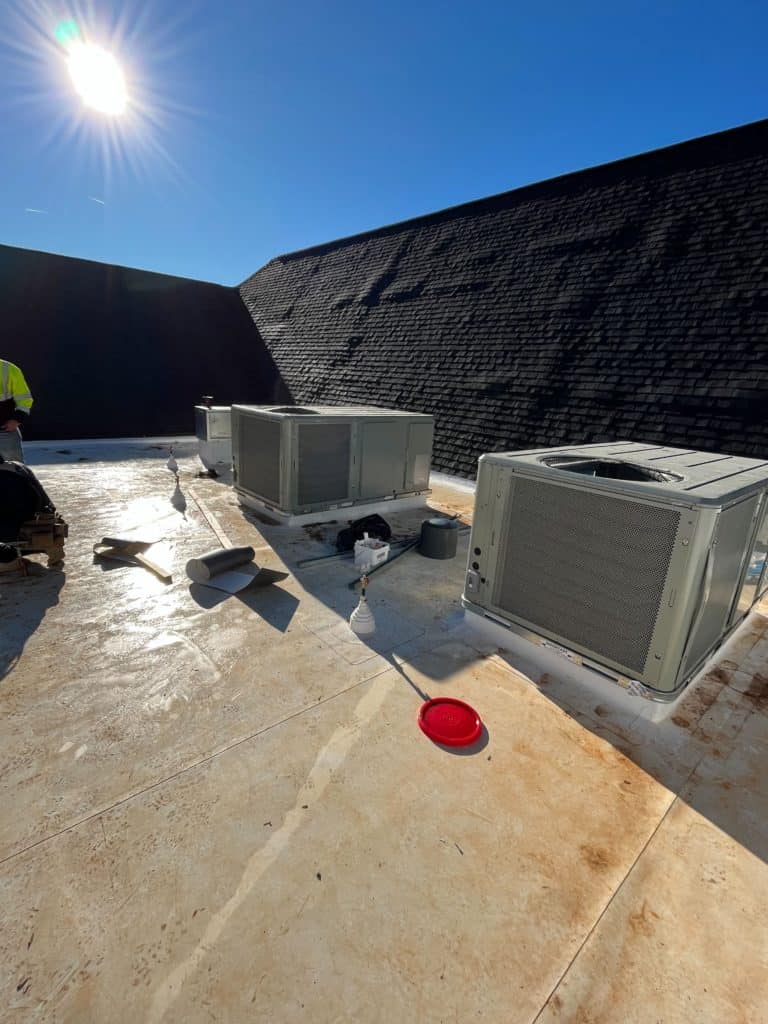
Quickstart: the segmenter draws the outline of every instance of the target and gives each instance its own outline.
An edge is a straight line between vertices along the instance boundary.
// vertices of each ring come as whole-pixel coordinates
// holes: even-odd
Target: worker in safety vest
[[[23,462],[23,454],[20,427],[25,421],[31,410],[33,399],[22,372],[16,365],[0,358],[0,453],[6,460]]]

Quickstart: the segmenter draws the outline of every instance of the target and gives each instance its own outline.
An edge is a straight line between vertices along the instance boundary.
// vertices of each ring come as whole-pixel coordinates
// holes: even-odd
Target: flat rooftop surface
[[[463,532],[455,561],[431,561],[412,551],[371,581],[370,602],[380,628],[367,645],[352,637],[344,624],[356,602],[351,563],[338,561],[298,569],[297,560],[330,552],[339,524],[291,529],[269,525],[241,509],[223,482],[199,478],[192,446],[178,446],[179,487],[165,465],[168,449],[148,442],[31,446],[27,456],[71,527],[65,569],[0,583],[0,982],[0,1020],[12,1022],[426,1022],[722,1024],[768,1020],[768,617],[754,613],[702,678],[656,723],[639,713],[647,703],[609,685],[581,686],[568,662],[542,652],[507,655],[476,637],[463,622],[459,601],[469,537]],[[283,581],[232,597],[187,584],[184,563],[222,541],[253,544],[259,564],[290,574]],[[475,748],[453,753],[431,743],[416,727],[420,693],[461,697],[480,712],[487,730]],[[140,567],[93,564],[92,545],[106,535],[161,539],[175,578],[168,586]],[[434,486],[432,507],[471,518],[473,494],[443,481]],[[427,513],[419,509],[391,517],[396,536],[413,533]]]

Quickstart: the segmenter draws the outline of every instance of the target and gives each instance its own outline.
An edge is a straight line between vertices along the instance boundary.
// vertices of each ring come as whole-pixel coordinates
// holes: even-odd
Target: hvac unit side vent
[[[506,611],[629,668],[641,674],[648,655],[680,519],[680,511],[520,478],[514,481],[506,516],[507,542],[495,604]]]
[[[280,440],[281,428],[279,422],[262,418],[250,417],[240,417],[238,421],[239,425],[239,454],[240,462],[239,475],[241,479],[258,481],[259,494],[268,501],[277,503],[280,497]]]
[[[298,431],[298,500],[301,505],[343,500],[349,497],[349,477],[351,430],[349,423],[299,424]]]

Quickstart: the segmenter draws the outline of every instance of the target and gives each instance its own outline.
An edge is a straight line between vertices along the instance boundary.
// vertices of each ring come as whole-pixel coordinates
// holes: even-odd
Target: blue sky
[[[10,0],[0,49],[0,93],[3,111],[0,211],[0,242],[231,284],[239,281],[278,254],[645,150],[759,119],[768,113],[767,4],[754,2],[534,3],[429,1],[373,4],[320,0],[282,3],[178,0],[78,0],[74,3]],[[132,105],[126,115],[112,121],[82,107],[69,82],[61,49],[52,41],[57,22],[74,16],[86,38],[114,50],[125,65]]]

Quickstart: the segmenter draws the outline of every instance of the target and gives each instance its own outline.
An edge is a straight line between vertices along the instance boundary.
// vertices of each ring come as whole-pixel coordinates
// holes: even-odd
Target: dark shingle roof
[[[275,259],[242,284],[240,292],[294,399],[300,402],[368,402],[430,412],[437,417],[436,464],[443,469],[471,475],[481,452],[563,443],[628,438],[767,457],[768,281],[765,247],[768,224],[768,121],[761,122],[559,178]]]

